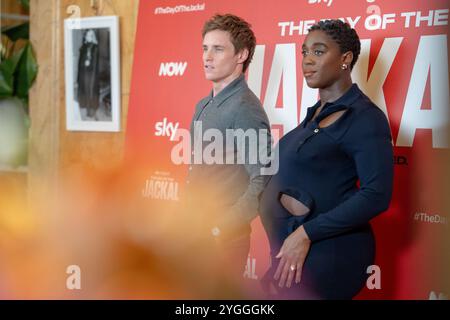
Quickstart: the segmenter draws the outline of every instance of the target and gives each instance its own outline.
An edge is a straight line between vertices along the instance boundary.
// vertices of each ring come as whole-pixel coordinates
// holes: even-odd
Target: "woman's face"
[[[90,43],[95,43],[96,41],[96,39],[95,34],[93,30],[88,30],[85,37],[85,42]]]
[[[303,54],[302,66],[303,74],[309,87],[322,89],[330,87],[343,76],[345,71],[341,68],[344,61],[345,54],[342,54],[337,43],[323,31],[319,30],[314,30],[307,35],[302,47],[302,56]]]

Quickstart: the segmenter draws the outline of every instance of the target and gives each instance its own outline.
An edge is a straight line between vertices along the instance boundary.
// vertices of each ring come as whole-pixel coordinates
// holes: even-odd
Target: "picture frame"
[[[120,116],[121,112],[120,101],[121,96],[120,89],[120,73],[119,20],[118,16],[103,16],[72,19],[65,19],[64,23],[65,61],[66,123],[67,131],[91,131],[120,132]]]

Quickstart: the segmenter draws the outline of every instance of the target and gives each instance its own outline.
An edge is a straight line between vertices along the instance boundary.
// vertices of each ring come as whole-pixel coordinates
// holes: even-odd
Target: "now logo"
[[[184,73],[187,67],[187,62],[168,62],[166,63],[161,63],[159,71],[159,76],[170,76],[168,77],[177,76],[182,76]]]

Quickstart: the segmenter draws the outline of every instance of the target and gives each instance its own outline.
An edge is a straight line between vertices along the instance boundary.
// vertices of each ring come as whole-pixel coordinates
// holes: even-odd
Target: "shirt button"
[[[319,129],[317,127],[314,131],[314,133],[318,133],[319,131]]]
[[[189,170],[192,170],[192,166],[189,166]]]

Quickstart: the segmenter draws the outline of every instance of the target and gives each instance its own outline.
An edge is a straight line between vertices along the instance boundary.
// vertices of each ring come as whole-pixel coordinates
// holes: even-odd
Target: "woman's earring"
[[[344,70],[347,70],[348,69],[348,65],[346,64],[342,64],[341,68]]]

